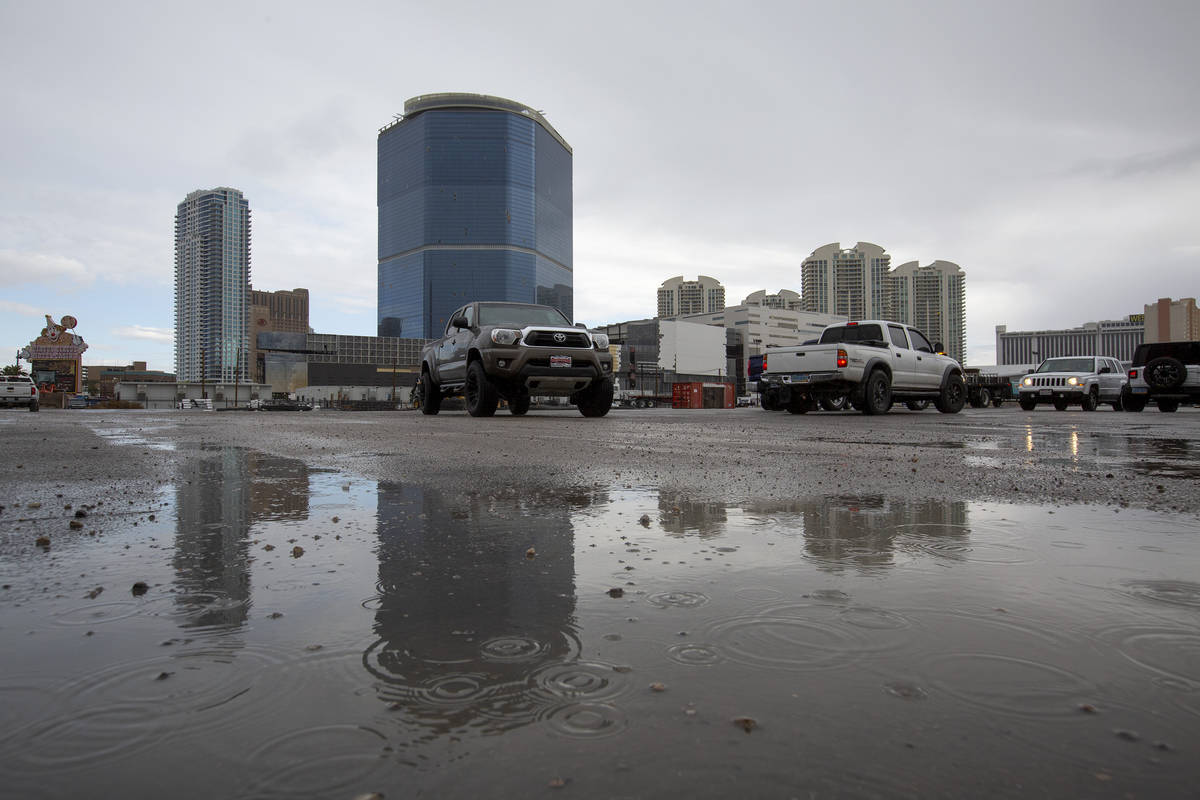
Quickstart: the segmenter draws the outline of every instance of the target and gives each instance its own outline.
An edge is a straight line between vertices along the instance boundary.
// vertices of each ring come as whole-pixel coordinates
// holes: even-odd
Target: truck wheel
[[[486,375],[481,361],[475,360],[468,367],[464,390],[467,412],[474,417],[489,417],[494,415],[499,401],[498,393]]]
[[[577,406],[581,414],[586,417],[604,417],[611,408],[613,395],[613,385],[611,379],[604,378],[595,381],[580,392],[577,397]]]
[[[1054,408],[1058,411],[1066,411],[1069,405],[1069,401],[1063,397],[1054,397],[1053,402]]]
[[[525,415],[530,408],[531,398],[528,394],[522,394],[509,401],[509,410],[512,415],[517,416]]]
[[[955,414],[961,411],[966,402],[966,387],[965,382],[961,374],[956,373],[949,376],[942,388],[941,394],[934,401],[936,407],[940,413]]]
[[[924,399],[918,400],[910,400],[905,403],[906,407],[911,411],[918,412],[925,410],[929,406],[929,401]]]
[[[1095,411],[1099,404],[1097,392],[1094,389],[1090,391],[1082,398],[1081,403],[1082,410],[1089,412],[1091,411]]]
[[[848,398],[846,394],[823,397],[819,402],[821,408],[827,411],[840,411],[846,409],[848,402]]]
[[[992,396],[990,390],[985,387],[981,387],[978,394],[980,408],[984,408],[990,405],[992,401]]]
[[[792,401],[787,405],[787,411],[792,414],[804,414],[815,409],[817,404],[811,397],[807,396],[794,397]]]
[[[1029,412],[1035,410],[1038,403],[1037,402],[1036,398],[1029,396],[1021,395],[1018,400],[1019,405],[1022,410]]]
[[[1122,397],[1122,404],[1125,411],[1130,412],[1142,412],[1145,408],[1147,404],[1147,398],[1143,396],[1135,396],[1127,392],[1123,392]]]
[[[38,412],[40,409],[39,403],[36,401],[32,401],[29,405],[29,412]]]
[[[423,415],[437,415],[440,409],[442,398],[440,388],[432,379],[431,374],[426,370],[421,373],[419,385],[420,389],[420,408]]]
[[[861,410],[864,415],[874,415],[886,413],[890,407],[892,402],[890,380],[887,374],[881,369],[876,369],[868,377],[864,387]]]
[[[1175,412],[1179,407],[1180,401],[1173,399],[1160,399],[1156,401],[1160,412]]]

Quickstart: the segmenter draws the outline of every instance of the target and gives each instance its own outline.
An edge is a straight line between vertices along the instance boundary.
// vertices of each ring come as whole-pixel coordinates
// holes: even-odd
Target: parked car
[[[1127,374],[1128,383],[1124,401],[1127,411],[1141,412],[1149,401],[1154,401],[1162,412],[1175,412],[1182,402],[1200,403],[1200,341],[1181,341],[1175,342],[1145,343],[1137,347]]]
[[[557,309],[551,306],[504,302],[472,302],[452,313],[441,338],[425,344],[421,354],[420,405],[423,414],[437,414],[444,397],[462,395],[471,417],[492,416],[503,398],[514,416],[527,413],[533,395],[567,397],[585,417],[603,417],[613,405],[613,361],[607,336],[574,325]]]
[[[1127,379],[1118,360],[1114,358],[1101,356],[1072,356],[1046,359],[1031,373],[1022,378],[1019,385],[1019,406],[1026,411],[1032,411],[1041,403],[1052,403],[1056,410],[1064,411],[1071,405],[1079,405],[1084,411],[1093,411],[1101,404],[1109,404],[1116,410],[1122,410]]]
[[[40,407],[39,402],[40,394],[36,385],[29,375],[0,375],[0,405],[15,406],[26,406],[32,412],[38,411]]]

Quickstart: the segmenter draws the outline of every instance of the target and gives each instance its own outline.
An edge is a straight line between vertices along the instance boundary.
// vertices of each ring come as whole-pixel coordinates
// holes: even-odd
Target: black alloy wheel
[[[935,405],[940,413],[955,414],[960,412],[966,403],[966,387],[965,382],[961,374],[956,373],[949,376],[942,388],[942,392],[935,400]]]
[[[1186,378],[1186,366],[1179,360],[1172,357],[1162,357],[1150,360],[1144,368],[1144,376],[1147,383],[1153,388],[1159,390],[1168,390],[1182,386]]]
[[[876,369],[869,375],[864,388],[861,410],[864,415],[877,415],[887,413],[892,403],[891,388],[891,382],[889,376],[881,369]]]
[[[577,408],[584,417],[596,418],[605,416],[611,408],[613,397],[613,381],[609,378],[602,378],[592,382],[589,386],[579,392],[576,399]]]
[[[467,410],[470,416],[477,417],[489,417],[494,415],[498,405],[499,399],[498,393],[488,378],[480,361],[476,360],[469,365],[467,372],[464,390]]]
[[[439,412],[442,400],[440,388],[433,380],[429,371],[423,371],[419,380],[419,388],[420,398],[419,403],[422,414],[427,415],[435,415]]]
[[[1097,390],[1092,389],[1081,399],[1081,407],[1083,411],[1088,412],[1095,411],[1099,404]]]

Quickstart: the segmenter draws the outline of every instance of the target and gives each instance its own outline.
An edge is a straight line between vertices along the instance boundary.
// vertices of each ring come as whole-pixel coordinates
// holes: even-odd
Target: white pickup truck
[[[26,375],[0,375],[0,405],[7,406],[26,406],[31,411],[35,412],[39,410],[39,392],[32,379]]]
[[[918,330],[905,324],[881,320],[864,320],[827,326],[815,344],[769,349],[764,358],[763,372],[759,381],[761,406],[767,410],[785,408],[792,413],[802,414],[843,397],[864,414],[884,414],[897,399],[903,402],[912,410],[922,410],[932,401],[942,413],[958,413],[964,406],[967,396],[962,367],[957,361],[940,353],[942,344],[933,344]]]

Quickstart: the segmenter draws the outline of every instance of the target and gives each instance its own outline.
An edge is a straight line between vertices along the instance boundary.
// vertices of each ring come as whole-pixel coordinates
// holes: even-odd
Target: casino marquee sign
[[[78,360],[88,347],[83,338],[71,332],[78,324],[76,319],[69,315],[62,317],[61,322],[55,323],[50,315],[45,315],[46,325],[37,338],[19,352],[19,356],[29,361],[58,360]]]

